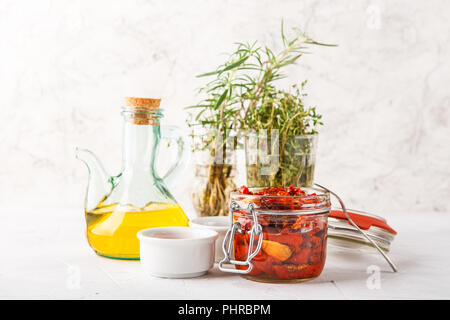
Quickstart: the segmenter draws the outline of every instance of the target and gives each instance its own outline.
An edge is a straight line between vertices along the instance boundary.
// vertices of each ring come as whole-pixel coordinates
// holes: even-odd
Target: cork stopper
[[[157,115],[155,114],[159,109],[161,99],[144,98],[134,97],[125,97],[125,108],[127,109],[126,116],[126,121],[139,125],[154,125],[158,123]]]
[[[158,109],[160,105],[161,99],[144,98],[132,97],[125,97],[125,104],[126,106],[135,107],[139,107],[151,109]]]

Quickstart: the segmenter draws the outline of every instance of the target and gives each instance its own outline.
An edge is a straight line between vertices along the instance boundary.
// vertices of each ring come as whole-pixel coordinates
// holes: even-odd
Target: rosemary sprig
[[[305,95],[298,90],[291,92],[275,89],[274,82],[284,77],[282,69],[295,63],[305,53],[309,45],[316,45],[333,46],[314,41],[299,30],[295,30],[295,35],[290,40],[285,36],[283,22],[280,30],[284,49],[276,55],[270,48],[258,46],[258,42],[250,43],[236,43],[236,50],[229,56],[228,60],[214,71],[198,75],[198,77],[215,77],[198,91],[206,97],[199,104],[187,108],[197,110],[194,122],[188,122],[188,126],[201,126],[207,129],[217,130],[218,134],[222,134],[231,129],[267,129],[276,128],[282,130],[281,134],[310,134],[315,133],[315,126],[322,124],[320,120],[321,116],[316,113],[315,108],[305,109],[302,99]],[[296,115],[295,119],[288,121],[287,116],[291,117],[294,110]],[[298,131],[298,123],[303,130]],[[278,125],[273,121],[276,117]],[[303,90],[304,83],[300,86]]]

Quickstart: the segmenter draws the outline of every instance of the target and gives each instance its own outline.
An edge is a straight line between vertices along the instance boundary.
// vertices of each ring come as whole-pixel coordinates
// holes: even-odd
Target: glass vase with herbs
[[[217,131],[209,131],[202,128],[197,128],[191,135],[192,140],[195,177],[191,190],[191,197],[195,210],[199,216],[223,216],[228,214],[228,205],[230,192],[237,188],[234,181],[236,174],[236,139],[229,134],[225,140],[225,134],[217,135]]]
[[[194,152],[213,150],[214,154],[224,155],[228,152],[223,141],[234,141],[233,147],[244,145],[246,154],[246,164],[247,184],[252,187],[285,186],[311,186],[313,180],[317,139],[317,127],[322,124],[321,115],[316,113],[315,107],[307,107],[304,103],[306,81],[287,90],[275,87],[275,82],[285,77],[282,71],[287,67],[296,63],[310,45],[330,45],[316,42],[295,28],[293,37],[287,37],[281,24],[281,40],[282,48],[277,54],[266,46],[260,46],[257,42],[249,43],[237,43],[235,51],[230,55],[227,60],[214,71],[202,74],[197,77],[211,77],[210,81],[198,91],[205,97],[199,104],[187,107],[192,113],[188,124],[194,132],[199,128],[215,133],[211,139],[206,139],[205,143],[194,144]],[[219,180],[216,174],[222,170],[208,170],[209,179],[206,186],[200,193],[206,193],[210,190],[217,189],[224,193],[226,201],[218,203],[214,212],[209,211],[208,215],[226,214],[228,210],[228,195],[224,192],[232,186],[233,175],[229,175],[229,180]],[[212,199],[203,196],[203,207],[213,207],[204,204]],[[236,136],[231,140],[228,136],[230,132],[236,132]],[[220,141],[213,142],[217,137]],[[195,132],[191,135],[195,139]],[[240,137],[244,138],[243,144]]]
[[[245,147],[247,183],[250,187],[273,186],[294,186],[311,187],[313,183],[317,143],[318,139],[317,126],[322,124],[321,115],[317,114],[314,107],[305,107],[303,102],[305,81],[300,88],[293,86],[293,92],[277,91],[267,93],[256,106],[249,111],[245,119],[246,126],[253,129],[245,135]]]

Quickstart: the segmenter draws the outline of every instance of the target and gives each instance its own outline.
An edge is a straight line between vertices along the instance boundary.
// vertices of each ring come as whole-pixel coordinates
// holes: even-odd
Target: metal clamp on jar
[[[263,237],[260,237],[262,233],[262,227],[258,223],[256,212],[253,204],[249,204],[247,210],[252,216],[254,223],[252,228],[250,231],[250,243],[253,243],[255,236],[259,237],[257,247],[254,251],[248,251],[247,259],[244,261],[235,260],[231,259],[232,253],[233,243],[235,236],[236,232],[242,234],[245,232],[240,228],[240,223],[238,222],[233,223],[233,213],[238,210],[239,206],[236,201],[231,201],[230,206],[230,214],[232,221],[232,227],[228,230],[226,234],[222,245],[222,249],[226,258],[219,262],[219,269],[224,272],[236,273],[241,274],[247,274],[251,272],[253,268],[253,264],[251,262],[254,256],[258,254],[261,248]],[[247,269],[229,269],[222,266],[225,264],[230,264],[238,266],[247,266]]]

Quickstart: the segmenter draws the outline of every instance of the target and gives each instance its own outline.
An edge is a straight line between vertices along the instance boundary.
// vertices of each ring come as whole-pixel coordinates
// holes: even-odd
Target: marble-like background
[[[233,42],[256,40],[279,49],[280,22],[283,17],[286,27],[300,27],[316,40],[339,44],[337,48],[316,47],[289,71],[290,79],[296,83],[308,78],[308,102],[324,114],[325,126],[320,131],[317,180],[339,192],[350,206],[386,215],[401,211],[450,211],[450,137],[450,36],[450,1],[401,0],[397,1],[312,0],[148,1],[46,1],[0,0],[0,151],[0,205],[4,207],[18,206],[35,207],[81,207],[88,170],[74,158],[75,146],[87,147],[97,153],[111,173],[117,173],[121,164],[121,118],[119,112],[124,95],[162,97],[166,115],[164,123],[185,126],[186,114],[182,108],[198,101],[194,91],[204,82],[194,75],[210,70],[223,60],[221,53],[233,51]],[[188,170],[173,191],[187,209],[191,205],[186,191],[191,182],[192,170]]]

